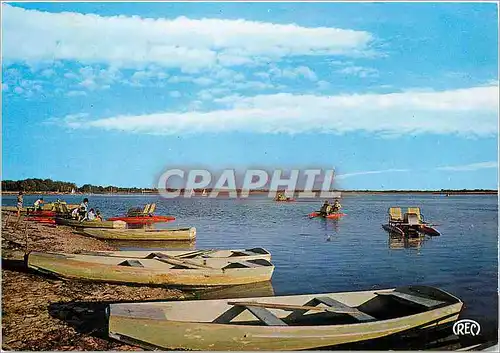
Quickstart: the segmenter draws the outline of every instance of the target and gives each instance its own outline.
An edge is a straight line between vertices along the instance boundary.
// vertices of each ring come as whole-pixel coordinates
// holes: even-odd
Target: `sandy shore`
[[[155,287],[116,285],[65,280],[49,277],[26,269],[23,261],[25,250],[57,251],[75,253],[85,250],[114,250],[115,248],[102,241],[76,234],[69,227],[46,225],[21,220],[17,223],[17,217],[2,212],[2,349],[10,350],[141,350],[135,347],[125,345],[107,338],[107,328],[104,310],[108,302],[162,299],[181,299],[191,296],[178,290]],[[26,250],[26,238],[29,242]]]

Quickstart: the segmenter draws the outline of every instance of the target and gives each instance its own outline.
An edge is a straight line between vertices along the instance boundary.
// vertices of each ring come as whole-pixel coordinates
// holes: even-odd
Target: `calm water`
[[[129,208],[151,202],[157,202],[157,213],[175,215],[177,220],[167,226],[195,226],[197,230],[196,248],[237,248],[264,247],[272,252],[272,260],[276,267],[272,283],[276,295],[379,289],[410,284],[434,285],[451,292],[463,300],[467,306],[462,316],[475,319],[483,326],[497,326],[497,275],[498,211],[496,195],[489,196],[387,195],[353,195],[342,198],[343,209],[347,216],[340,220],[309,219],[306,215],[322,206],[320,200],[290,203],[278,203],[262,198],[239,200],[201,198],[166,200],[156,196],[101,196],[89,195],[91,207],[99,207],[106,217],[122,214]],[[420,243],[391,242],[381,226],[385,221],[389,206],[420,206],[426,219],[437,224],[443,236],[426,239]],[[69,203],[80,203],[82,196],[63,196]],[[3,196],[3,205],[15,205],[15,197]],[[33,203],[35,197],[25,196],[25,204]],[[56,197],[44,197],[48,202]]]

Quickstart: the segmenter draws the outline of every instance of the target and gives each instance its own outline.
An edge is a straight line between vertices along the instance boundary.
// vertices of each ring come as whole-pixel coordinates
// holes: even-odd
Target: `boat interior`
[[[111,315],[181,322],[191,322],[238,325],[265,326],[305,326],[338,325],[364,323],[404,317],[425,312],[460,302],[458,299],[436,288],[421,286],[413,286],[372,292],[360,292],[272,297],[231,299],[225,300],[189,301],[172,303],[134,303],[111,305]],[[203,306],[204,310],[196,310],[198,304]],[[439,320],[444,319],[440,315]]]
[[[449,296],[443,293],[435,292],[417,293],[406,287],[386,293],[374,293],[377,295],[359,306],[354,308],[330,297],[318,295],[301,305],[307,309],[300,309],[300,306],[291,305],[287,308],[283,305],[256,304],[251,306],[252,302],[230,303],[235,305],[215,319],[212,323],[227,324],[274,326],[304,326],[337,325],[363,323],[397,318],[416,314],[452,304]],[[255,320],[237,321],[231,321],[246,310],[254,316]],[[266,308],[277,309],[277,306],[281,307],[280,311],[287,314],[278,317]],[[329,310],[314,311],[323,308]]]
[[[158,253],[151,253],[155,256],[146,258],[127,258],[112,256],[78,255],[78,254],[38,253],[35,255],[44,257],[65,259],[75,263],[94,265],[121,266],[141,268],[148,270],[183,269],[195,269],[216,270],[252,268],[274,266],[274,265],[265,259],[243,260],[236,260],[235,262],[223,261],[212,266],[204,265],[188,259],[174,257]]]

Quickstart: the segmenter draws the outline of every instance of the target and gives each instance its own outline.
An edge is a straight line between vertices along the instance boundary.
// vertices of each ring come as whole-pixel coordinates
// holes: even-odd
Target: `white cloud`
[[[169,112],[146,115],[120,116],[99,119],[86,122],[86,126],[108,130],[117,130],[141,133],[172,134],[183,132],[217,132],[240,131],[260,133],[301,133],[306,132],[329,133],[344,133],[354,131],[365,131],[383,134],[415,134],[426,133],[476,135],[492,135],[497,133],[498,121],[498,86],[491,86],[438,92],[404,93],[325,96],[282,94],[262,95],[251,97],[232,96],[227,99],[217,99],[217,103],[225,104],[224,109],[207,111]],[[192,104],[192,109],[200,106],[200,101]]]
[[[15,87],[14,90],[15,93],[20,94],[24,92],[24,89],[20,87]]]
[[[2,29],[3,33],[3,60],[35,62],[51,60],[74,60],[90,64],[98,63],[111,64],[121,67],[139,68],[149,64],[155,64],[162,67],[176,67],[187,71],[213,67],[218,64],[225,66],[243,65],[258,59],[277,60],[286,56],[320,55],[359,55],[370,52],[371,34],[367,32],[344,29],[321,27],[310,28],[291,24],[286,25],[242,20],[206,19],[191,19],[184,17],[169,19],[162,18],[158,19],[121,16],[107,17],[90,14],[84,14],[67,12],[53,13],[24,9],[3,3]]]
[[[214,83],[215,83],[215,81],[209,78],[203,77],[200,77],[192,79],[192,82],[198,85],[204,86],[208,86]]]
[[[262,78],[268,79],[272,76],[274,78],[283,78],[290,79],[294,80],[300,78],[304,78],[313,81],[317,81],[317,76],[314,71],[312,71],[309,67],[305,66],[291,67],[286,67],[282,69],[275,66],[272,66],[267,73],[263,72],[256,73],[255,75]]]
[[[407,169],[388,169],[384,170],[366,171],[365,171],[342,174],[339,174],[334,177],[337,179],[344,179],[355,176],[359,176],[375,174],[389,173],[402,172],[408,172],[411,170]]]
[[[482,162],[469,164],[453,166],[438,167],[437,170],[448,171],[475,171],[481,169],[498,168],[498,162],[494,161],[490,161],[486,162]]]
[[[348,66],[340,70],[338,70],[338,72],[344,74],[357,76],[363,78],[374,77],[378,77],[379,73],[378,70],[371,68],[359,66]]]
[[[2,83],[2,91],[6,91],[5,92],[9,91],[9,85],[5,83]]]
[[[300,67],[292,68],[287,68],[283,69],[282,74],[283,77],[291,79],[295,79],[299,77],[302,77],[308,79],[312,81],[316,81],[317,79],[317,75],[309,68],[305,66],[298,66]]]

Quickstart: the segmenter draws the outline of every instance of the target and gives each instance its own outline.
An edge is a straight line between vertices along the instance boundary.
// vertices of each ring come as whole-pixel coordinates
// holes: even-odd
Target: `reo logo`
[[[480,325],[476,321],[469,319],[464,319],[456,322],[453,326],[453,333],[458,336],[461,335],[470,335],[475,336],[479,334],[480,332]]]

